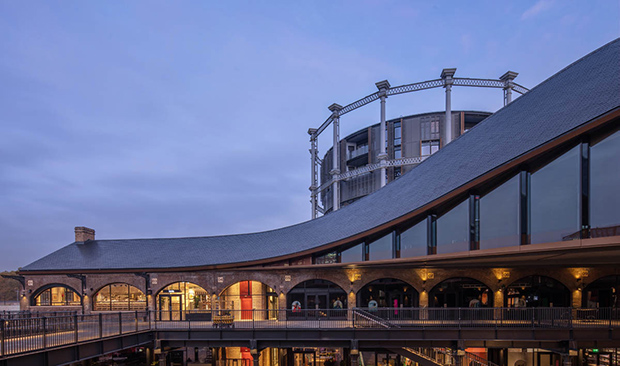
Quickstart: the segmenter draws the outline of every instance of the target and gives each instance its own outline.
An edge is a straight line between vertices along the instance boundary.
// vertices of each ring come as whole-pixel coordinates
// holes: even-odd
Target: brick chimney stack
[[[95,230],[90,228],[84,227],[75,227],[75,241],[78,242],[85,242],[89,240],[95,240]]]

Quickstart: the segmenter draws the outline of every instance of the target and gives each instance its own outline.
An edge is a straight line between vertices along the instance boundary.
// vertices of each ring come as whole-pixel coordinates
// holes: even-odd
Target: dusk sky
[[[456,67],[459,77],[497,78],[508,70],[519,72],[516,82],[530,89],[588,53],[620,36],[620,3],[616,0],[584,1],[541,0],[537,1],[130,1],[0,1],[0,270],[15,270],[74,241],[74,226],[95,228],[97,239],[206,236],[268,230],[309,220],[310,158],[308,128],[317,127],[329,116],[328,106],[333,103],[347,104],[376,91],[375,82],[387,79],[393,86],[438,78],[443,68]],[[387,118],[444,109],[443,88],[387,98]],[[452,94],[453,109],[496,111],[502,106],[502,90],[455,87]],[[342,117],[341,137],[379,120],[379,105],[375,103]],[[320,137],[320,156],[332,145],[330,129]]]

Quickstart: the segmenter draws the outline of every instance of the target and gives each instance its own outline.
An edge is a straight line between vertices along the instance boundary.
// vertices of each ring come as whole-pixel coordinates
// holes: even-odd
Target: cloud
[[[554,0],[539,0],[538,2],[524,12],[521,17],[521,20],[525,20],[536,16],[542,12],[543,12],[549,9],[553,6]]]

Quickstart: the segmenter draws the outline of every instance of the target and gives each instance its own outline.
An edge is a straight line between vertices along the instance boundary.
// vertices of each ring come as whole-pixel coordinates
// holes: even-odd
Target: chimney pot
[[[85,242],[91,240],[95,240],[95,230],[87,227],[79,226],[80,227],[75,227],[75,241],[78,242]]]

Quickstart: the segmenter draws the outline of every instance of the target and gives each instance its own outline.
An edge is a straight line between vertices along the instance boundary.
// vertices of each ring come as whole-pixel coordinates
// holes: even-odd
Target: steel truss
[[[339,197],[339,181],[348,179],[380,169],[392,166],[396,167],[417,164],[423,161],[425,157],[390,160],[380,160],[380,163],[371,164],[355,170],[342,173],[339,166],[334,166],[331,180],[319,186],[319,166],[322,162],[319,157],[318,144],[319,135],[332,124],[334,124],[334,136],[338,136],[339,142],[339,118],[348,113],[380,99],[383,106],[387,97],[402,94],[442,87],[446,89],[446,122],[450,122],[451,101],[450,92],[452,86],[496,88],[503,89],[504,107],[512,101],[512,90],[522,95],[530,90],[514,82],[514,78],[518,75],[516,72],[508,71],[498,79],[465,78],[453,77],[455,69],[444,69],[440,79],[436,79],[391,87],[387,80],[376,84],[379,91],[366,96],[343,107],[337,106],[329,117],[316,129],[312,128],[308,130],[311,144],[310,152],[311,156],[311,183],[310,187],[313,219],[317,217],[319,213],[324,214],[325,210],[318,203],[320,193],[330,186],[334,187],[333,194]],[[382,107],[382,121],[385,120],[385,108]],[[385,156],[385,150],[378,154]],[[334,204],[334,210],[338,208],[338,204]],[[452,139],[448,135],[447,142]]]

